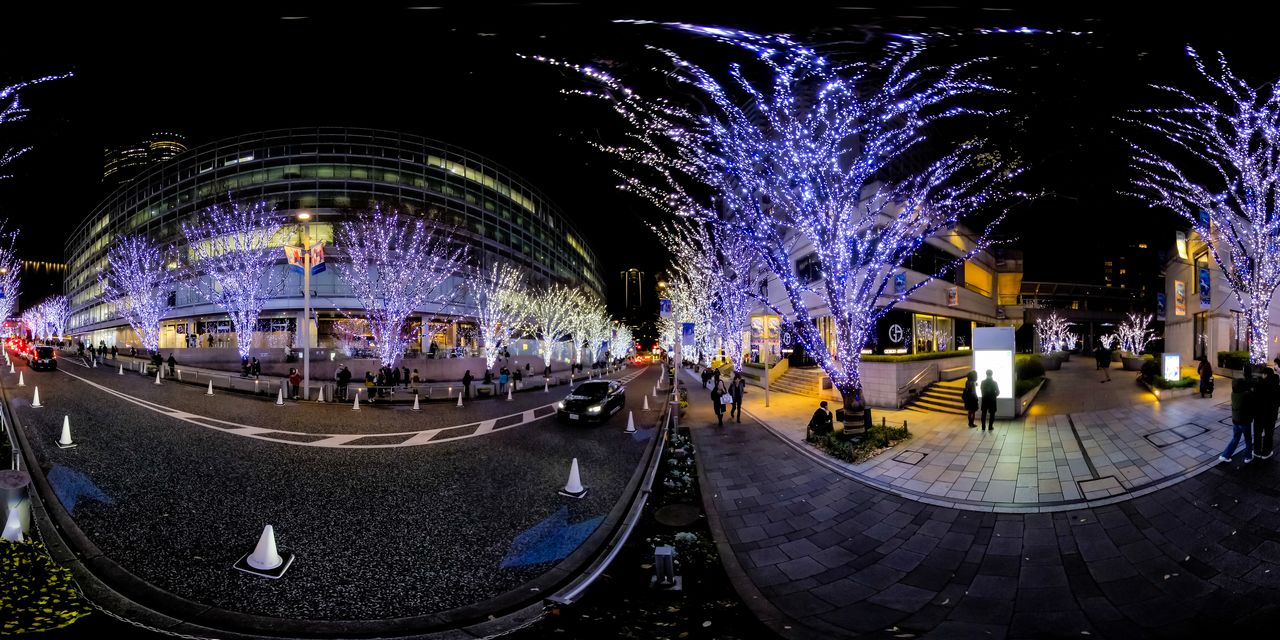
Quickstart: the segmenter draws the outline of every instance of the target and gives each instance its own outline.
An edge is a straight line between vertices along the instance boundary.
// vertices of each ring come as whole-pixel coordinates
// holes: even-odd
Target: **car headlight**
[[[556,403],[558,404],[556,405],[558,409],[564,409],[565,407],[565,402],[562,400]]]
[[[597,404],[589,407],[587,411],[592,414],[597,414],[601,412],[603,408],[603,404]]]

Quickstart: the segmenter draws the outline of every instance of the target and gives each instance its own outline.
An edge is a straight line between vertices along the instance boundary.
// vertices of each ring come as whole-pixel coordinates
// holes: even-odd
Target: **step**
[[[933,387],[927,387],[923,393],[936,395],[940,397],[963,399],[963,394],[962,390],[954,390],[943,387],[931,386]]]
[[[949,399],[926,395],[923,395],[916,398],[919,401],[927,402],[933,405],[942,406],[961,411],[965,411],[965,408],[962,402],[954,401]]]
[[[962,408],[955,408],[951,406],[936,404],[926,400],[918,398],[907,404],[908,408],[923,410],[935,413],[943,413],[957,415],[968,415]]]

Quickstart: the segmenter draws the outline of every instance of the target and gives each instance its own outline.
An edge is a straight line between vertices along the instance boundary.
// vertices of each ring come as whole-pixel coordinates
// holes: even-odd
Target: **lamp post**
[[[297,219],[302,222],[303,283],[304,303],[302,326],[300,330],[303,340],[303,400],[309,400],[310,378],[310,288],[311,266],[310,225],[312,214],[306,211],[301,211],[296,214]]]

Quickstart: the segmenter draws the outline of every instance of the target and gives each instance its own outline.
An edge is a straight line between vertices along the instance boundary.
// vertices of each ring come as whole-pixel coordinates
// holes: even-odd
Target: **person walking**
[[[1253,426],[1254,456],[1263,459],[1269,459],[1273,453],[1272,446],[1273,435],[1277,417],[1280,412],[1280,376],[1268,367],[1265,380],[1261,382],[1255,392],[1257,400]]]
[[[250,372],[252,376],[256,379],[260,378],[261,372],[261,364],[259,360],[254,356],[251,360],[250,368]]]
[[[973,428],[977,427],[974,421],[975,416],[979,408],[978,381],[978,376],[977,372],[972,370],[967,374],[962,396],[963,403],[967,413],[968,421],[968,427]]]
[[[996,412],[997,399],[1000,391],[997,383],[993,377],[993,371],[989,369],[985,373],[985,378],[981,383],[980,387],[981,395],[981,420],[983,430],[994,430],[994,420]]]
[[[167,360],[168,370],[168,374],[170,378],[176,376],[176,360],[172,352],[171,353]]]
[[[1202,355],[1199,360],[1197,371],[1199,378],[1199,384],[1200,394],[1202,398],[1207,397],[1212,398],[1214,388],[1213,369],[1208,360],[1207,356]]]
[[[1244,455],[1243,462],[1248,463],[1252,461],[1253,457],[1251,425],[1254,417],[1254,410],[1255,398],[1249,377],[1250,367],[1246,366],[1245,378],[1233,380],[1231,398],[1231,416],[1233,432],[1231,440],[1218,458],[1220,462],[1229,462],[1233,456],[1239,442],[1243,437],[1244,443]]]
[[[352,374],[344,363],[343,365],[339,365],[339,369],[335,376],[337,383],[337,393],[340,399],[344,401],[348,398],[348,387]]]
[[[818,409],[816,409],[808,425],[810,431],[816,435],[824,435],[833,432],[833,417],[831,411],[829,410],[827,401],[821,401]]]
[[[376,381],[371,371],[366,371],[364,382],[366,389],[366,394],[369,402],[371,403],[375,402]]]
[[[725,404],[724,400],[727,395],[727,391],[722,383],[717,380],[711,391],[711,397],[718,422],[718,426],[723,426],[723,417],[725,410]]]
[[[300,397],[300,386],[302,382],[302,374],[295,368],[291,368],[288,380],[290,387],[290,397],[294,400],[298,400]]]
[[[521,369],[517,366],[512,375],[513,379],[514,389],[519,392],[522,386],[523,374]]]
[[[113,344],[110,348],[111,359],[114,361],[117,360],[118,348]]]
[[[410,370],[407,366],[403,366],[401,379],[403,388],[408,389],[410,385],[411,380],[410,375]]]
[[[1101,340],[1097,340],[1095,346],[1094,355],[1097,369],[1101,370],[1103,374],[1103,379],[1099,381],[1103,383],[1111,381],[1109,371],[1111,360],[1111,351],[1102,344]]]
[[[471,399],[471,385],[474,379],[474,378],[469,369],[464,372],[462,379],[462,384],[464,388],[464,394],[467,399]]]
[[[741,423],[741,411],[743,400],[745,393],[745,378],[738,374],[730,386],[730,394],[733,400],[732,409],[730,413],[731,420],[736,419],[736,422]]]

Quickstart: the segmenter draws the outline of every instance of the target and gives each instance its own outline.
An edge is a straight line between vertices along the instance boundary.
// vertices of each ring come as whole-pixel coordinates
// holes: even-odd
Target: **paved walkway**
[[[994,432],[968,428],[966,416],[912,411],[873,411],[873,419],[898,424],[906,421],[914,437],[857,465],[830,461],[864,481],[896,493],[938,505],[986,511],[1051,511],[1101,505],[1131,498],[1181,481],[1211,467],[1231,436],[1224,393],[1213,399],[1195,396],[1159,401],[1137,384],[1130,372],[1113,372],[1113,382],[1099,385],[1096,375],[1081,374],[1081,367],[1051,373],[1046,389],[1060,387],[1059,397],[1104,388],[1112,390],[1096,404],[1106,408],[1051,415],[1035,404],[1025,417],[1013,420],[997,420]],[[761,389],[750,389],[744,403],[747,412],[790,440],[802,444],[806,425],[816,406],[816,400],[773,391],[766,409]],[[1116,400],[1129,398],[1128,406],[1111,406]],[[1060,402],[1048,406],[1067,408]]]
[[[1280,472],[1273,462],[1219,465],[1166,489],[1108,506],[1051,513],[982,513],[934,505],[896,495],[843,475],[814,457],[803,446],[752,421],[716,428],[706,393],[693,393],[689,424],[698,448],[706,508],[728,572],[746,603],[775,630],[787,638],[901,637],[960,638],[1049,637],[1219,637],[1280,624]]]

